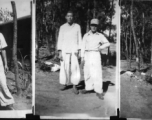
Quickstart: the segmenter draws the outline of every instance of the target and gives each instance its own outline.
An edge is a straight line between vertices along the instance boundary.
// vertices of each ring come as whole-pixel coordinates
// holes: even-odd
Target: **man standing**
[[[14,102],[14,100],[7,86],[5,73],[8,71],[7,60],[6,53],[5,49],[7,46],[6,42],[2,34],[0,32],[0,55],[1,53],[0,58],[0,106],[10,108],[8,109],[13,109],[12,106]],[[4,67],[3,64],[2,59],[3,58],[4,63]]]
[[[66,17],[67,23],[63,24],[60,28],[58,40],[57,49],[59,52],[59,57],[61,62],[61,66],[59,79],[61,86],[61,90],[63,90],[67,89],[67,85],[71,82],[73,85],[73,91],[76,95],[77,94],[79,93],[77,89],[76,85],[78,85],[80,81],[80,70],[78,60],[79,55],[80,57],[80,45],[82,40],[81,35],[81,30],[79,25],[73,22],[73,13],[72,11],[68,11],[66,15]]]
[[[103,99],[104,93],[102,89],[103,82],[102,79],[102,72],[101,57],[100,52],[101,50],[106,48],[106,47],[110,46],[110,44],[106,38],[105,37],[105,36],[98,32],[97,33],[97,28],[99,24],[99,20],[97,19],[92,19],[91,22],[91,30],[87,33],[84,35],[82,43],[81,54],[81,59],[82,63],[84,66],[84,72],[85,86],[85,90],[81,90],[82,94],[85,94],[93,90],[96,92],[97,96],[101,99]]]

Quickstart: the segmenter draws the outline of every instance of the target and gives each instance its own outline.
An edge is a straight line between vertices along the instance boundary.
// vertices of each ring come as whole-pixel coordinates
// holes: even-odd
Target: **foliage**
[[[32,80],[31,77],[32,77],[30,72],[31,70],[30,71],[31,67],[30,69],[26,62],[26,59],[29,59],[26,57],[29,57],[29,55],[27,55],[23,56],[21,52],[18,50],[20,54],[21,58],[22,59],[17,61],[18,63],[19,73],[19,77],[21,81],[22,86],[21,84],[22,88],[21,86],[22,90],[27,90],[29,85],[30,85],[32,81],[30,80]]]
[[[10,21],[8,20],[12,20],[12,13],[7,9],[2,9],[1,7],[0,12],[0,21],[5,22]]]
[[[111,18],[115,13],[114,9],[115,5],[112,8],[111,2],[112,4],[111,0],[37,0],[36,3],[36,14],[37,34],[37,40],[38,48],[42,46],[47,45],[50,52],[53,51],[55,51],[56,47],[57,39],[58,35],[59,27],[66,22],[65,19],[66,12],[71,9],[74,13],[74,19],[76,23],[80,24],[82,32],[82,34],[83,36],[85,32],[86,34],[88,22],[89,21],[93,18],[98,18],[100,21],[99,31],[102,32],[106,30],[115,29],[115,26],[111,26],[111,22],[110,20]]]
[[[152,28],[152,10],[151,5],[152,7],[152,2],[150,1],[133,0],[133,17],[134,24],[135,34],[137,38],[137,43],[139,47],[139,52],[140,64],[141,64],[145,62],[150,62],[151,53],[150,55],[151,50]],[[130,10],[131,2],[132,0],[121,0],[121,38],[121,59],[133,59],[138,56],[137,55],[135,51],[136,47],[134,40],[130,22],[131,18],[130,19],[130,14],[131,8]],[[131,44],[131,48],[130,46]],[[128,57],[127,55],[128,53]]]

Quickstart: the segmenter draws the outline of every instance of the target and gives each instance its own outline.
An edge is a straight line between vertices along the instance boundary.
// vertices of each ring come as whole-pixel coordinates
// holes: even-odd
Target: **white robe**
[[[78,85],[80,81],[80,76],[81,78],[80,74],[80,70],[78,60],[76,55],[74,54],[76,53],[69,54],[63,53],[63,61],[61,61],[60,74],[60,79],[59,77],[60,83],[60,84],[65,85],[67,85],[71,83],[74,85]]]
[[[80,47],[82,41],[81,34],[81,29],[79,25],[75,23],[74,23],[70,26],[67,22],[60,27],[60,28],[58,40],[57,49],[62,51],[63,61],[61,61],[60,73],[59,80],[60,84],[65,85],[70,84],[70,81],[73,85],[77,85],[80,81],[80,70],[77,57],[77,56],[74,54],[79,52],[77,51],[81,49],[81,45]]]
[[[6,79],[6,77],[3,64],[2,59],[0,54],[0,106],[5,106],[10,105],[14,103],[14,100],[7,86]],[[4,38],[2,34],[0,32],[0,51],[3,47],[4,49],[7,45]]]

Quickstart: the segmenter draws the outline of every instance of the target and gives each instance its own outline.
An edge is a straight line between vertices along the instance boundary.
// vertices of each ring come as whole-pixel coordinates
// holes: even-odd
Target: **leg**
[[[69,84],[70,78],[70,70],[69,72],[70,64],[70,55],[68,54],[64,54],[63,59],[63,61],[61,61],[60,75],[59,77],[60,83],[60,84],[64,86],[61,87],[61,90],[65,90],[66,89],[68,84]]]
[[[91,52],[86,52],[85,54],[85,58],[84,71],[85,87],[85,90],[81,91],[83,92],[80,92],[84,94],[89,92],[93,90],[93,81],[90,73],[92,72],[90,71],[92,68],[90,56],[91,56],[90,53]]]
[[[81,76],[80,75],[80,69],[79,65],[78,60],[75,54],[72,54],[71,59],[71,82],[73,85],[73,92],[76,94],[80,93],[79,92],[77,89],[76,85],[78,85],[80,81]]]
[[[103,99],[104,94],[102,88],[103,84],[102,77],[102,71],[101,58],[100,53],[96,52],[93,54],[92,53],[92,58],[93,56],[94,60],[92,60],[92,66],[93,64],[91,71],[91,75],[93,80],[94,86],[94,90],[97,94],[97,96],[101,99]]]

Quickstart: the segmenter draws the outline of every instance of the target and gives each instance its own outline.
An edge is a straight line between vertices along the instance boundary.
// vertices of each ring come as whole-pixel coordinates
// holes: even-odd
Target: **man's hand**
[[[78,52],[73,53],[77,56],[75,57],[78,57]]]
[[[78,59],[82,58],[81,57],[81,51],[79,49],[78,54]]]
[[[8,71],[8,66],[6,64],[4,67],[5,73],[9,72]]]
[[[59,58],[62,62],[63,60],[62,51],[59,51]]]
[[[81,65],[83,69],[85,63],[84,58],[85,57],[81,57]]]

